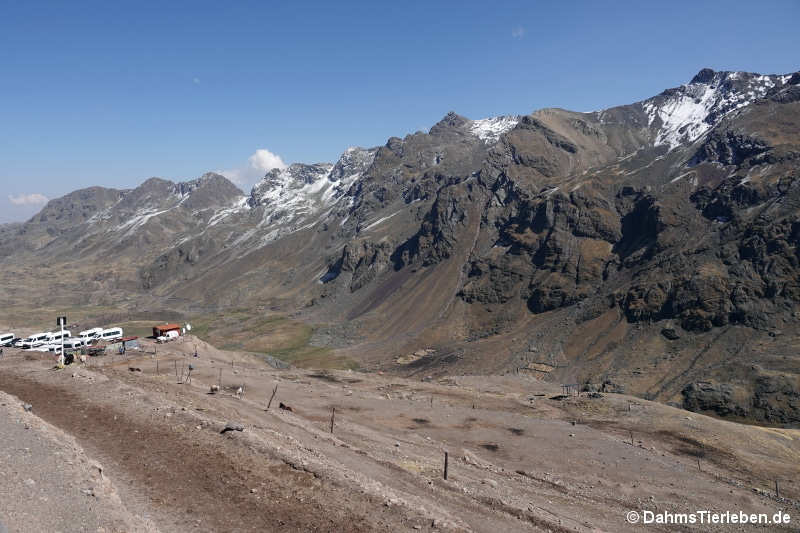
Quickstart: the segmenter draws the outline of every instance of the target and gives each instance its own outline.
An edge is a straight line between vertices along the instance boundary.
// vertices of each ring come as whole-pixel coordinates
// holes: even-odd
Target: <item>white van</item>
[[[65,351],[70,350],[74,350],[84,345],[84,341],[80,338],[75,338],[65,339],[63,345]],[[50,351],[57,353],[61,353],[61,344],[59,343],[57,344],[52,344],[48,345]]]
[[[32,335],[20,342],[20,347],[24,349],[28,349],[35,348],[42,346],[49,343],[49,339],[53,333],[49,332],[44,332]]]
[[[103,330],[99,337],[104,341],[109,341],[123,338],[123,332],[122,328],[117,327]]]
[[[64,341],[64,349],[76,349],[81,347],[85,345],[85,340],[78,337],[74,337]]]
[[[64,330],[63,332],[59,331],[51,334],[47,341],[48,344],[61,344],[62,338],[65,340],[71,337],[71,332],[68,330]]]
[[[98,328],[94,328],[87,330],[79,332],[79,337],[86,339],[87,341],[100,336],[103,332],[103,328],[96,327]]]
[[[0,334],[0,347],[10,345],[15,338],[15,337],[14,333],[2,333],[4,334]]]
[[[165,335],[157,337],[157,342],[162,343],[168,342],[177,339],[180,335],[178,331],[174,330],[168,330]]]

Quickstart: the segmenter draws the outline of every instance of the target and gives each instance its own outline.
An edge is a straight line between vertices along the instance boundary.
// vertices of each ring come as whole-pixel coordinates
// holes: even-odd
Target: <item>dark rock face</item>
[[[208,239],[195,240],[182,244],[166,253],[161,255],[150,265],[140,270],[140,277],[143,288],[148,290],[153,289],[165,282],[172,280],[186,280],[191,277],[193,268],[207,256],[212,255],[218,250],[216,242]]]
[[[769,147],[764,141],[755,137],[728,130],[729,131],[715,131],[710,134],[694,156],[694,161],[703,161],[716,162],[726,165],[738,165],[751,158],[767,151]]]
[[[459,230],[458,226],[466,224],[466,212],[464,206],[471,201],[468,189],[464,187],[447,187],[439,191],[431,209],[427,214],[418,232],[412,237],[396,249],[392,256],[396,269],[400,269],[409,263],[418,262],[425,266],[432,265],[448,258],[456,243],[456,235]]]
[[[236,199],[243,195],[242,191],[225,177],[215,173],[207,173],[199,179],[176,184],[173,189],[176,194],[187,197],[182,206],[191,210],[199,210],[230,205]]]
[[[796,376],[778,375],[769,375],[759,372],[752,383],[732,383],[698,382],[687,385],[682,392],[683,398],[683,407],[689,410],[699,412],[709,412],[722,417],[731,416],[744,419],[749,418],[765,423],[795,425],[800,424],[800,383]]]
[[[463,136],[463,130],[468,124],[470,120],[451,111],[439,122],[430,129],[430,135],[435,136],[446,136],[462,134]]]
[[[713,69],[707,68],[703,68],[693,77],[690,83],[707,83],[711,82],[714,78],[715,72]]]
[[[778,92],[771,97],[772,100],[779,103],[791,103],[800,101],[800,85],[796,85],[797,81],[795,84],[789,87],[783,90]],[[800,80],[800,76],[796,75]]]
[[[747,417],[749,413],[748,406],[739,404],[734,397],[734,388],[729,384],[715,384],[708,382],[690,383],[682,392],[684,397],[683,407],[688,410],[698,412],[712,412],[720,416],[735,416],[743,418]]]
[[[351,273],[351,278],[349,286],[351,292],[356,291],[373,280],[385,271],[390,264],[389,257],[392,252],[393,248],[390,242],[386,241],[376,243],[369,240],[361,241],[347,244],[342,251],[341,255],[336,262],[329,266],[328,270],[321,280],[325,283],[335,280],[343,273]]]
[[[669,340],[678,340],[680,337],[674,328],[663,328],[661,331],[662,335]]]
[[[528,307],[534,312],[541,312],[572,304],[586,296],[589,286],[601,279],[613,245],[621,236],[620,220],[612,215],[614,208],[606,199],[590,190],[578,190],[566,195],[555,190],[547,190],[534,196],[512,194],[505,197],[514,204],[512,218],[498,220],[500,226],[494,250],[507,250],[500,257],[493,253],[487,258],[474,260],[470,266],[468,280],[462,292],[464,300],[488,303],[502,303],[518,295],[526,299]]]

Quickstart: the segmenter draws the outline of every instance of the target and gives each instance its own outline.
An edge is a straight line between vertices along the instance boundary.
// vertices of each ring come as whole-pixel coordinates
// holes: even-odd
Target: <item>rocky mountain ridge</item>
[[[96,304],[116,302],[192,312],[213,309],[275,307],[341,334],[325,342],[366,366],[404,373],[450,371],[524,372],[545,379],[620,387],[651,398],[773,423],[800,423],[800,362],[795,355],[800,277],[798,166],[800,147],[800,76],[702,70],[688,83],[641,102],[587,114],[548,108],[527,115],[471,120],[451,112],[428,131],[390,139],[380,148],[348,148],[336,163],[298,164],[271,171],[246,195],[218,174],[179,184],[153,178],[134,190],[86,189],[53,201],[25,225],[0,227],[3,283],[48,287],[43,264],[57,257],[76,273],[39,297]],[[731,389],[740,409],[700,396]],[[424,358],[396,367],[396,356],[431,347]],[[720,387],[695,386],[710,379]]]

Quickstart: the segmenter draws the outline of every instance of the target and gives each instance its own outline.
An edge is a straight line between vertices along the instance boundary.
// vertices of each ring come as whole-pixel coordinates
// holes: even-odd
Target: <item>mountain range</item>
[[[335,163],[296,164],[269,171],[247,195],[218,173],[179,183],[152,177],[131,191],[92,186],[51,201],[27,223],[0,225],[0,302],[8,315],[17,306],[104,306],[124,310],[148,309],[189,315],[237,309],[255,313],[282,312],[315,328],[311,342],[364,367],[423,377],[449,373],[520,373],[597,390],[622,391],[724,417],[777,425],[800,425],[800,308],[800,74],[770,75],[702,69],[690,82],[640,102],[589,113],[550,108],[524,115],[472,120],[451,112],[427,131],[390,139],[381,147],[347,149]]]

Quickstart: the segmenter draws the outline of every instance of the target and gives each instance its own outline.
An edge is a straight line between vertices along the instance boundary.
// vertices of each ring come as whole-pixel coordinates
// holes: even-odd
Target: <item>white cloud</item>
[[[21,206],[32,206],[43,205],[47,203],[49,199],[45,196],[41,194],[37,193],[32,193],[30,194],[22,194],[17,196],[9,195],[8,196],[9,201],[14,205]]]
[[[266,149],[258,149],[248,160],[250,168],[266,171],[276,168],[284,168],[287,166],[279,155],[273,153]]]
[[[198,77],[194,77],[192,81],[194,83],[192,84],[199,85],[201,83],[200,79]]]
[[[518,39],[522,39],[526,33],[525,28],[521,26],[517,26],[512,29],[511,34],[513,38]]]
[[[218,172],[225,176],[237,185],[246,189],[251,187],[257,182],[261,180],[268,171],[277,168],[282,169],[288,167],[279,155],[273,153],[266,149],[259,149],[248,158],[247,164],[237,168]]]

